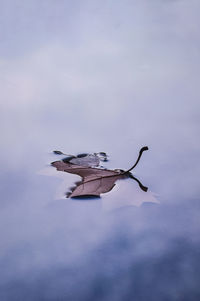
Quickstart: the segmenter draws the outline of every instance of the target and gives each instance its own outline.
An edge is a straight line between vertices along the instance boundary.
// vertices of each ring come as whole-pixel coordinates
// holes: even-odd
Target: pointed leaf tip
[[[61,151],[55,150],[54,149],[53,153],[58,155],[62,155],[63,153]]]

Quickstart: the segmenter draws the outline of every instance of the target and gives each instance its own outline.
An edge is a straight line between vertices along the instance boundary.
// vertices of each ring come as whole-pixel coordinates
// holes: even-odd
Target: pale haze
[[[199,183],[200,123],[200,87],[199,83],[200,57],[199,18],[200,2],[193,0],[90,1],[44,0],[0,0],[0,92],[1,170],[0,232],[0,301],[39,300],[95,301],[100,300],[113,301],[170,300],[198,301],[200,297],[199,283],[200,275],[199,233],[200,227]],[[65,194],[79,176],[57,172],[49,163],[62,158],[51,153],[55,149],[71,154],[86,152],[108,152],[110,161],[104,165],[113,169],[117,168],[126,169],[133,165],[140,148],[147,145],[150,151],[144,153],[134,173],[149,188],[148,193],[142,192],[132,180],[120,181],[113,190],[99,199],[79,201],[65,198]]]

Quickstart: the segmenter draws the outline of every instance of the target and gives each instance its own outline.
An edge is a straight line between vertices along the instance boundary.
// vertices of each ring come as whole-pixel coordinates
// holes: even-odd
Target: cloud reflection
[[[0,231],[1,237],[0,260],[0,300],[6,300],[158,300],[199,300],[199,277],[200,273],[199,258],[199,139],[199,13],[200,5],[198,1],[128,1],[123,2],[109,1],[28,1],[22,0],[15,2],[2,0],[0,6],[1,23],[0,30],[0,78],[1,100],[0,120],[1,136],[1,174]],[[94,202],[74,202],[65,199],[53,200],[53,195],[58,183],[53,177],[45,177],[35,173],[51,161],[49,152],[53,149],[64,149],[71,153],[105,151],[113,157],[106,167],[128,169],[140,146],[148,144],[151,149],[137,169],[137,176],[160,196],[161,206],[143,203],[140,207],[132,206],[133,183],[126,182],[128,193],[123,197],[113,189],[113,195]],[[118,204],[119,210],[101,211],[101,204],[108,209],[113,208],[113,204]],[[139,195],[136,200],[143,199],[144,195]],[[71,176],[65,180],[71,182]]]

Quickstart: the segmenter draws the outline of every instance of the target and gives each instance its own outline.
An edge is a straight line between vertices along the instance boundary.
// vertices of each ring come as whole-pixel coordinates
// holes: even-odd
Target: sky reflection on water
[[[200,271],[199,236],[200,217],[199,192],[199,82],[199,11],[200,5],[198,1],[126,1],[122,3],[111,1],[59,1],[21,1],[14,3],[3,0],[0,5],[1,22],[0,75],[1,100],[0,121],[2,133],[1,138],[1,181],[0,224],[1,241],[0,256],[0,300],[193,300],[200,300],[199,280]],[[157,198],[161,204],[143,203],[141,207],[132,206],[134,184],[127,182],[98,200],[81,202],[63,198],[64,191],[79,177],[70,174],[59,175],[49,164],[56,158],[51,152],[56,149],[75,154],[83,152],[107,152],[111,158],[106,167],[128,169],[133,163],[142,145],[149,145],[148,149],[134,173]],[[63,194],[55,194],[64,178]],[[46,168],[53,176],[41,175]],[[116,206],[124,201],[128,206]]]

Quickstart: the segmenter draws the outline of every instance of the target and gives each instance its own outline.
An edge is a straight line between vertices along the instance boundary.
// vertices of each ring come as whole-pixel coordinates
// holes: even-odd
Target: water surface
[[[21,1],[17,3],[1,1],[1,40],[0,57],[1,109],[0,113],[1,133],[1,187],[0,220],[1,229],[0,268],[1,273],[0,300],[191,300],[200,300],[199,282],[200,275],[199,232],[200,221],[199,186],[199,76],[199,3],[195,1],[126,1],[122,4],[111,1],[72,1],[34,1]],[[79,201],[65,198],[64,193],[77,180],[78,176],[56,172],[49,164],[57,158],[51,152],[56,149],[73,154],[104,151],[111,156],[105,167],[127,169],[134,163],[140,148],[145,145],[149,145],[149,151],[145,152],[134,173],[149,189],[149,193],[160,203],[147,202],[132,179],[121,182],[109,193],[98,200]]]

